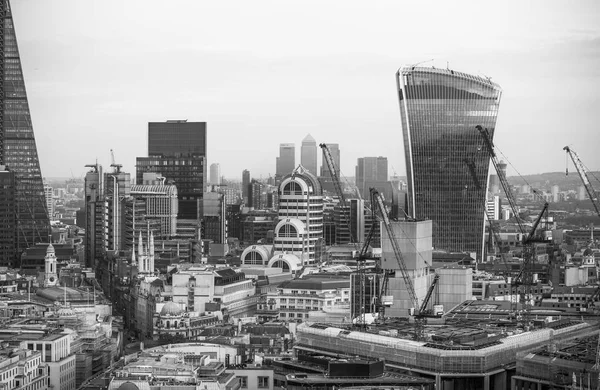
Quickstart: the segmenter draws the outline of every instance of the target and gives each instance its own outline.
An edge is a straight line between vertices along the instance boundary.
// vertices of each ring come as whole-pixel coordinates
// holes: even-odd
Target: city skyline
[[[510,2],[488,9],[470,1],[463,4],[471,12],[462,14],[455,5],[440,3],[435,7],[406,3],[383,3],[377,7],[362,7],[360,2],[334,3],[321,7],[319,15],[312,12],[310,5],[266,3],[226,5],[195,2],[159,3],[154,8],[146,2],[41,2],[25,0],[12,3],[18,31],[24,72],[38,144],[42,174],[47,177],[83,176],[85,164],[97,162],[109,166],[111,148],[125,171],[134,172],[135,157],[143,154],[146,123],[176,118],[209,123],[208,164],[219,162],[225,178],[237,178],[245,167],[256,177],[273,175],[279,143],[295,142],[298,150],[303,136],[310,132],[318,142],[339,143],[344,152],[341,169],[344,176],[351,176],[358,156],[388,156],[391,173],[406,174],[393,77],[399,66],[435,59],[424,64],[490,77],[504,87],[496,144],[522,174],[564,170],[563,146],[571,143],[591,170],[600,169],[600,156],[593,152],[594,126],[600,118],[594,107],[600,96],[595,86],[600,78],[597,45],[600,35],[598,5],[590,1],[568,5],[556,2],[536,2],[515,12]],[[417,39],[397,40],[421,29],[423,18],[403,18],[402,14],[427,14],[427,28]],[[72,145],[69,152],[54,158],[59,145]],[[553,80],[560,74],[562,88],[555,88]],[[308,22],[312,26],[309,32],[301,27]],[[191,23],[203,14],[203,23]],[[487,21],[479,28],[477,20]],[[103,28],[110,19],[110,29]]]

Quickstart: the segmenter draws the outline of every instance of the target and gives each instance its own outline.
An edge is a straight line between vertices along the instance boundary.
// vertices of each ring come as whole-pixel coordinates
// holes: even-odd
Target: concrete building
[[[215,311],[207,309],[211,303],[217,303],[221,310],[226,309],[232,317],[244,316],[251,312],[256,306],[255,288],[251,279],[246,279],[244,272],[237,272],[228,268],[213,270],[207,268],[191,267],[173,274],[172,281],[172,301],[185,310],[198,312]]]
[[[429,272],[432,262],[432,221],[392,221],[391,226],[394,231],[408,273],[413,283],[414,290],[419,302],[422,302],[433,279],[433,274]],[[385,270],[395,270],[394,275],[388,279],[388,294],[393,297],[393,304],[386,311],[386,316],[395,317],[407,317],[410,309],[414,307],[410,299],[396,258],[387,232],[385,229],[382,233],[382,252],[381,267]]]
[[[323,240],[323,196],[321,186],[316,177],[301,166],[298,166],[293,172],[282,178],[279,188],[279,209],[278,214],[279,222],[275,228],[274,251],[275,255],[290,256],[290,258],[282,259],[281,268],[295,269],[303,265],[313,264],[321,260]],[[290,259],[295,256],[295,260]]]
[[[296,166],[295,159],[295,144],[291,143],[281,143],[279,149],[279,157],[276,158],[276,178],[280,179],[286,175],[290,174]]]
[[[317,145],[315,139],[309,134],[302,140],[301,153],[301,165],[314,175],[316,176],[318,175],[317,166]]]
[[[225,364],[213,360],[210,354],[198,355],[175,353],[168,351],[164,353],[143,353],[136,359],[131,359],[122,368],[115,370],[114,376],[110,382],[108,390],[152,389],[167,388],[176,388],[180,390],[212,389],[221,390],[239,388],[238,380],[233,373],[226,372]]]
[[[12,348],[8,347],[0,349],[0,379],[0,385],[7,389],[20,390],[46,390],[50,388],[48,384],[49,379],[48,370],[45,364],[42,363],[41,353],[21,348]]]
[[[72,390],[76,389],[76,354],[71,352],[71,335],[66,333],[52,334],[39,337],[40,335],[32,335],[21,342],[21,348],[26,348],[33,351],[37,351],[41,353],[42,362],[48,366],[49,370],[49,387],[53,389]]]
[[[500,198],[498,195],[494,195],[490,197],[489,197],[486,204],[487,217],[493,220],[500,220],[501,218],[501,214],[502,208]]]
[[[447,69],[406,66],[398,70],[396,74],[408,180],[408,215],[418,219],[431,219],[433,224],[433,245],[436,249],[458,252],[476,253],[479,261],[482,257],[484,246],[484,215],[480,210],[486,198],[490,157],[485,148],[481,148],[482,136],[475,126],[486,128],[493,140],[501,94],[501,88],[489,79]]]
[[[145,209],[144,212],[144,219],[158,221],[160,229],[158,233],[161,238],[169,238],[177,234],[178,197],[177,188],[175,185],[132,185],[130,194],[133,198],[144,200]]]
[[[55,207],[55,201],[53,195],[53,189],[50,185],[46,184],[44,184],[44,194],[49,217],[51,221],[54,217]]]
[[[279,311],[279,320],[295,322],[304,321],[308,320],[310,312],[331,309],[342,305],[345,311],[345,315],[349,322],[350,306],[350,282],[349,278],[340,277],[326,278],[310,277],[306,279],[295,279],[284,282],[278,286],[276,291],[267,293],[266,297],[267,301],[273,300],[274,304],[273,309]]]

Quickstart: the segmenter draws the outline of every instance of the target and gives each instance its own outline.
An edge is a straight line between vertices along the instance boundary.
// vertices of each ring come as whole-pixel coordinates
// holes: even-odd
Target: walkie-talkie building
[[[451,70],[409,66],[400,69],[396,74],[406,160],[408,187],[408,214],[417,219],[431,219],[433,224],[433,244],[435,249],[476,253],[478,260],[483,255],[484,215],[490,158],[483,144],[483,140],[476,126],[486,127],[493,138],[501,95],[501,88],[489,79]]]
[[[40,242],[49,242],[50,225],[40,167],[24,81],[14,25],[11,12],[10,4],[7,0],[3,0],[0,4],[0,51],[3,61],[0,61],[0,165],[8,171],[14,172],[15,193],[16,201],[15,220],[13,245],[15,249],[14,253],[18,256],[28,247]]]

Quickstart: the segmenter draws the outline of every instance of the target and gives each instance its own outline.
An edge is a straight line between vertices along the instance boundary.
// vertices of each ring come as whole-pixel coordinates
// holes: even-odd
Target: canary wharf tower
[[[50,231],[49,218],[45,201],[42,178],[25,86],[9,0],[1,0],[0,13],[0,60],[0,101],[2,108],[0,112],[0,166],[6,171],[14,173],[16,206],[15,215],[16,226],[0,226],[0,229],[14,230],[13,243],[16,255],[20,255],[23,250],[37,242],[48,242]]]
[[[474,252],[479,260],[482,256],[484,240],[484,215],[490,158],[483,144],[483,140],[476,126],[486,127],[493,138],[501,95],[500,87],[488,79],[451,70],[411,66],[401,68],[396,74],[407,169],[409,214],[415,219],[432,219],[434,248],[454,252]]]

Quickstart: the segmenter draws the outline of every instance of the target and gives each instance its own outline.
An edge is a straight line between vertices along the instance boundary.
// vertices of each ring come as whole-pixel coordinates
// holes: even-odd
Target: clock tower
[[[47,250],[45,258],[45,262],[44,283],[43,282],[44,287],[50,287],[58,285],[57,268],[57,261],[54,248],[52,244],[49,244]]]

